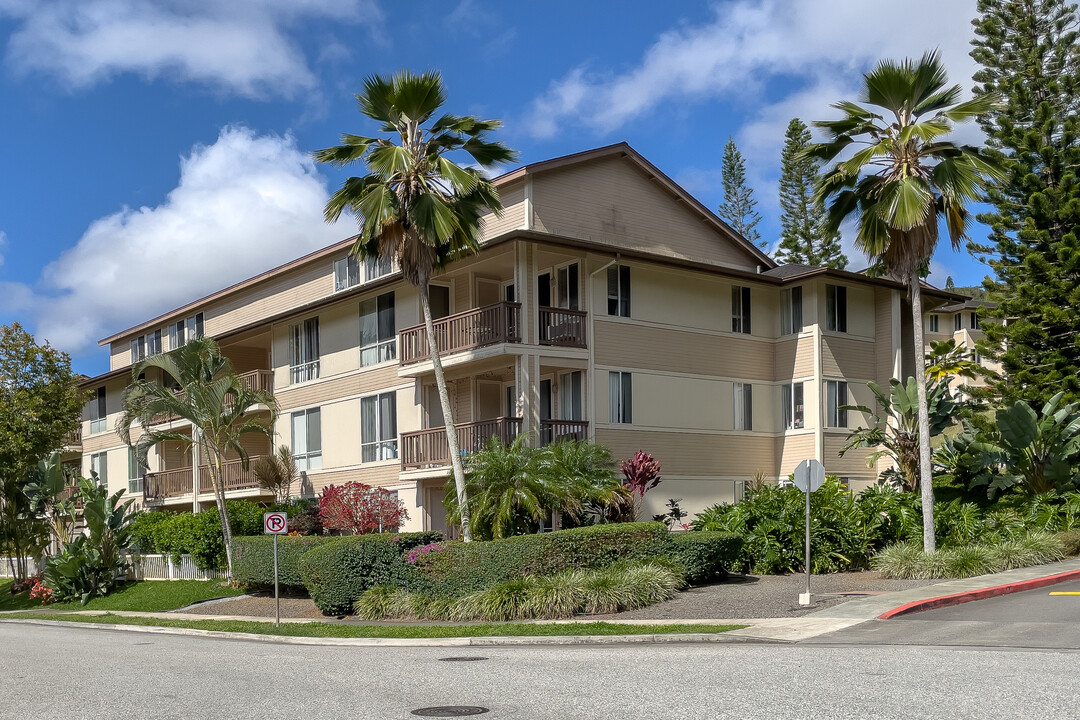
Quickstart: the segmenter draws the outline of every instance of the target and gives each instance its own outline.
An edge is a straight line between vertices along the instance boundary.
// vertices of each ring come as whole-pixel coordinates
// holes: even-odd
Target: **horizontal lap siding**
[[[824,464],[828,473],[843,476],[876,476],[879,470],[884,469],[886,460],[880,460],[873,470],[866,466],[866,458],[875,450],[871,448],[855,448],[845,453],[844,457],[839,457],[839,451],[847,443],[847,436],[827,433],[824,438],[825,452]]]
[[[484,239],[490,239],[515,229],[523,228],[525,223],[524,182],[500,190],[500,198],[503,208],[501,215],[487,214],[482,219],[482,235]]]
[[[778,440],[779,448],[779,454],[781,459],[779,473],[782,477],[792,473],[800,462],[816,457],[816,436],[813,432],[805,434],[784,436]]]
[[[825,376],[858,379],[873,379],[875,372],[875,344],[871,342],[825,335],[822,339],[822,371]]]
[[[884,386],[893,375],[894,355],[892,344],[893,340],[892,291],[878,287],[875,291],[875,314],[876,332],[875,355],[875,370],[874,379]]]
[[[666,432],[597,428],[595,441],[610,447],[616,460],[628,459],[638,450],[649,452],[661,462],[664,474],[696,476],[728,476],[751,477],[760,471],[772,476],[775,471],[775,438],[762,436],[706,434],[687,432]]]
[[[361,482],[376,487],[383,487],[395,484],[399,481],[400,468],[397,464],[368,467],[354,468],[338,471],[323,471],[316,473],[309,473],[303,488],[304,493],[312,492],[318,495],[328,484],[339,485],[350,482]]]
[[[655,180],[650,180],[626,158],[612,157],[544,173],[534,176],[532,193],[533,223],[535,230],[659,254],[669,254],[684,258],[738,266],[752,271],[760,261],[738,246],[735,241],[706,225],[699,214],[677,199]]]
[[[813,341],[812,337],[801,338],[782,341],[775,345],[775,374],[772,380],[781,381],[814,375],[814,362]]]
[[[376,392],[408,382],[398,378],[396,365],[390,365],[385,367],[351,374],[343,377],[282,388],[276,391],[275,395],[280,407],[284,411],[293,408],[313,406],[351,396]]]
[[[594,326],[596,364],[603,366],[650,369],[664,371],[770,381],[774,378],[773,343],[724,336],[665,329],[619,322],[608,322],[597,319]]]

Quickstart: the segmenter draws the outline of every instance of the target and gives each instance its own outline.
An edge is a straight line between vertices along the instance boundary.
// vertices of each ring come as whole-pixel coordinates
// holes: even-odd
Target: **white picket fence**
[[[198,569],[190,555],[181,555],[179,563],[173,562],[171,556],[158,554],[128,555],[127,560],[131,565],[127,575],[131,580],[206,580],[225,579],[228,574],[223,571],[206,571]],[[0,557],[0,577],[11,577],[11,569],[7,557]],[[44,567],[43,563],[39,564],[28,558],[28,568],[31,575],[39,573]]]

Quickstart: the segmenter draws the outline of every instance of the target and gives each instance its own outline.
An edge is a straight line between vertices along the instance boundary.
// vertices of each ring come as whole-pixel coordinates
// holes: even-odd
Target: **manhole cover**
[[[410,713],[417,716],[432,717],[439,717],[441,718],[471,716],[483,714],[489,712],[489,709],[476,706],[438,706],[414,710]]]
[[[452,662],[466,662],[487,660],[489,658],[477,656],[459,656],[455,657],[438,658],[439,661]]]

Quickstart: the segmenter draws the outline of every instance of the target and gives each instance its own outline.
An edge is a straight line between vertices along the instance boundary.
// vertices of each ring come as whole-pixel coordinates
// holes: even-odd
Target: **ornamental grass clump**
[[[903,579],[930,579],[963,578],[1052,562],[1064,558],[1063,543],[1058,536],[1040,531],[1034,531],[1025,536],[992,544],[974,544],[943,549],[933,553],[924,553],[921,546],[915,543],[895,544],[884,549],[874,558],[873,567],[887,577]]]

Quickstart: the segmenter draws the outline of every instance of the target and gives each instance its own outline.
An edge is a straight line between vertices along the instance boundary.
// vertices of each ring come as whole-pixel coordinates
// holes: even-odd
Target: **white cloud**
[[[72,88],[91,86],[123,73],[134,73],[152,79],[162,75],[209,85],[245,96],[290,95],[316,85],[305,56],[289,34],[290,23],[304,18],[336,22],[378,24],[383,16],[374,0],[133,0],[0,0],[0,17],[12,17],[17,23],[7,45],[7,63],[19,73],[42,72],[55,76]]]
[[[90,348],[98,338],[166,311],[348,236],[355,230],[348,219],[335,228],[326,225],[321,215],[329,192],[308,155],[299,150],[292,136],[258,135],[243,127],[226,127],[212,145],[194,147],[189,155],[181,159],[179,183],[158,206],[125,209],[92,222],[76,245],[46,267],[37,288],[11,283],[1,289],[5,310],[29,312],[35,319],[37,333],[75,355]]]
[[[583,66],[574,69],[534,101],[526,126],[537,137],[552,137],[563,125],[581,125],[605,135],[630,121],[673,102],[743,95],[772,78],[823,78],[851,76],[883,57],[915,56],[938,46],[954,81],[969,86],[973,62],[967,55],[976,0],[911,0],[903,5],[863,0],[767,0],[763,1],[738,0],[716,5],[710,23],[698,26],[684,25],[661,34],[636,65],[621,73],[590,69]],[[823,105],[814,114],[819,115],[828,109]]]

